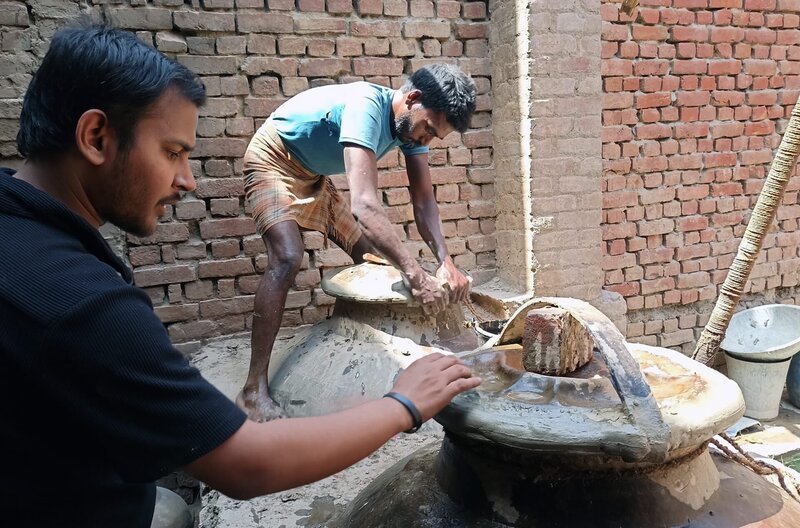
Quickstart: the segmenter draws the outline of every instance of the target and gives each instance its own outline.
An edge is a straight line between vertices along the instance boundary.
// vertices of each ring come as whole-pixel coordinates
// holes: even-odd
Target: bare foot
[[[285,413],[281,408],[268,394],[266,390],[248,391],[244,390],[237,395],[235,403],[240,408],[246,412],[249,419],[256,422],[265,422],[287,417]]]

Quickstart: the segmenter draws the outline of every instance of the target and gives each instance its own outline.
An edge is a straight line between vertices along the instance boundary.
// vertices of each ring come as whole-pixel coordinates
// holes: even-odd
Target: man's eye
[[[168,151],[168,154],[169,158],[173,160],[178,158],[180,153],[172,151]]]

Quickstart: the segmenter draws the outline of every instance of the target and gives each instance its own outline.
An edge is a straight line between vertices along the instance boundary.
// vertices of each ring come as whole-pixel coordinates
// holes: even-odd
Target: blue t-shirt
[[[353,143],[372,150],[378,160],[397,145],[406,156],[428,152],[427,146],[401,144],[400,139],[393,136],[392,107],[393,90],[367,82],[357,82],[348,84],[322,86],[305,91],[293,97],[278,108],[272,116],[273,122],[287,149],[308,169],[317,174],[328,175],[344,173],[343,143]]]

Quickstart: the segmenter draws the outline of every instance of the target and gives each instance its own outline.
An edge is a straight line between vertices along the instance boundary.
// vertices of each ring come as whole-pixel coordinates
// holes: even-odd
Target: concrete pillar
[[[615,319],[625,310],[622,299],[603,291],[604,275],[602,268],[602,143],[601,20],[598,2],[567,0],[511,1],[497,0],[491,4],[491,43],[493,71],[493,127],[495,142],[497,213],[497,257],[498,275],[503,281],[537,296],[563,296],[583,299],[599,307]]]

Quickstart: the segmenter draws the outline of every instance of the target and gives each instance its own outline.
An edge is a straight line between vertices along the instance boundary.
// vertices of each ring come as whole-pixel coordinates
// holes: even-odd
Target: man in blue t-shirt
[[[443,310],[445,303],[466,300],[470,281],[456,268],[446,248],[428,166],[428,143],[456,131],[465,131],[475,107],[475,83],[455,66],[440,64],[422,68],[413,74],[401,89],[395,90],[365,82],[319,87],[300,93],[279,107],[253,137],[244,159],[245,190],[257,228],[265,243],[270,260],[256,294],[252,336],[252,354],[248,378],[236,402],[256,421],[267,421],[282,414],[268,393],[268,365],[289,289],[300,267],[304,251],[301,230],[318,230],[343,248],[357,264],[363,261],[365,253],[379,253],[404,274],[413,296],[429,314]],[[403,247],[378,198],[377,160],[398,146],[404,155],[414,216],[419,232],[439,262],[435,278],[425,273],[414,257]],[[345,172],[350,190],[349,208],[328,176]]]

